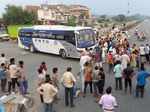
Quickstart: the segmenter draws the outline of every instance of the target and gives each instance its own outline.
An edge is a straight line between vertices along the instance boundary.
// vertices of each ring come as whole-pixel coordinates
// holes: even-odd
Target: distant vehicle
[[[91,49],[95,49],[94,48],[96,44],[95,37],[96,35],[94,30],[90,27],[73,27],[67,26],[51,25],[53,26],[45,25],[36,25],[38,26],[27,27],[23,27],[19,29],[18,38],[18,45],[20,48],[29,49],[31,53],[32,52],[39,51],[39,52],[50,53],[58,55],[60,55],[64,58],[68,57],[75,58],[79,58],[80,56],[81,51],[85,50],[85,48]]]
[[[9,40],[9,35],[8,35],[6,27],[2,26],[0,26],[0,41],[5,41]]]
[[[137,30],[135,30],[135,33],[134,33],[138,41],[139,40],[145,40],[146,38],[145,33],[144,32],[140,32]]]
[[[145,40],[146,38],[145,33],[143,32],[141,32],[139,38],[139,40]]]

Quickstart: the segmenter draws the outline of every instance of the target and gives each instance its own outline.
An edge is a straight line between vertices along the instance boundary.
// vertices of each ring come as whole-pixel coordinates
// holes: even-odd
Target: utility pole
[[[48,16],[47,12],[48,8],[48,0],[42,0],[42,7],[44,11],[44,16],[48,17],[46,16]],[[43,22],[43,24],[47,24],[47,21],[44,17]]]
[[[48,4],[48,0],[42,0],[43,4],[47,5]]]
[[[127,9],[128,7],[127,11],[127,15],[131,14],[130,13],[130,4],[129,0],[126,2],[128,2],[127,5]]]

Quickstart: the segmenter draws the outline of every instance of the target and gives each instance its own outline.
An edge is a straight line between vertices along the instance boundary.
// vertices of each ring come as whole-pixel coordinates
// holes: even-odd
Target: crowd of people
[[[104,95],[105,81],[106,83],[108,79],[109,80],[106,76],[106,75],[110,75],[114,76],[115,82],[115,90],[118,91],[125,89],[123,90],[126,94],[129,87],[129,90],[130,94],[134,93],[132,88],[132,81],[134,76],[136,80],[135,95],[138,99],[139,95],[142,99],[144,96],[144,88],[146,84],[146,80],[150,75],[150,74],[146,69],[145,65],[150,63],[150,46],[148,43],[145,45],[142,44],[139,46],[134,43],[129,43],[128,39],[128,35],[127,32],[120,30],[116,31],[112,29],[112,31],[101,37],[97,39],[97,44],[93,51],[91,53],[91,51],[87,49],[83,52],[82,53],[80,60],[80,66],[81,70],[80,70],[82,82],[82,87],[81,85],[83,96],[85,96],[86,92],[87,85],[91,86],[90,87],[90,92],[98,99],[99,103],[102,107],[104,112],[112,112],[116,111],[114,110],[117,105],[116,99],[111,94],[112,88],[111,86],[107,88],[105,93]],[[94,87],[94,92],[92,91],[92,87]]]
[[[136,91],[135,91],[137,99],[140,96],[142,99],[144,96],[144,88],[146,84],[146,78],[150,76],[150,73],[146,71],[145,64],[150,64],[150,48],[149,44],[138,46],[134,44],[129,43],[127,33],[124,31],[116,31],[112,29],[112,31],[103,36],[97,39],[97,44],[92,51],[87,48],[81,53],[80,64],[80,71],[79,75],[80,77],[78,80],[76,77],[72,72],[73,67],[67,67],[65,71],[61,76],[59,72],[59,68],[55,67],[51,70],[53,74],[48,74],[47,64],[43,61],[40,65],[37,70],[38,76],[38,86],[37,91],[39,94],[41,102],[44,106],[44,112],[54,112],[53,104],[61,99],[58,93],[61,86],[64,87],[65,103],[66,106],[75,107],[74,101],[74,97],[83,96],[84,98],[87,97],[87,87],[89,86],[90,93],[96,98],[96,102],[101,106],[104,112],[114,112],[116,107],[118,106],[116,98],[111,94],[113,87],[109,86],[109,87],[105,87],[105,83],[106,83],[108,79],[108,75],[114,76],[115,84],[115,91],[119,91],[124,89],[124,92],[127,93],[129,88],[130,95],[133,93],[133,89],[132,83],[133,77],[136,77]],[[9,94],[18,92],[22,95],[28,94],[28,83],[25,72],[24,67],[24,63],[21,59],[17,65],[14,57],[9,60],[6,58],[4,53],[2,53],[0,59],[0,69],[1,91]],[[79,79],[81,83],[80,90],[77,90],[76,87]],[[8,86],[6,89],[6,84]]]
[[[71,67],[67,67],[66,72],[60,77],[59,72],[58,74],[58,69],[59,68],[55,67],[52,69],[52,73],[51,75],[47,74],[47,66],[45,62],[42,62],[38,70],[38,86],[37,90],[40,95],[41,103],[45,104],[44,105],[44,112],[54,112],[53,107],[53,103],[59,101],[60,99],[59,95],[57,94],[59,90],[60,86],[60,82],[63,87],[64,87],[65,91],[65,105],[68,106],[74,107],[74,101],[73,103],[74,97],[74,86],[76,82],[76,79],[72,72],[72,68]]]
[[[2,53],[0,59],[0,73],[1,87],[1,91],[7,94],[9,94],[13,93],[18,92],[23,95],[26,94],[27,94],[28,84],[25,73],[24,66],[24,61],[20,60],[20,62],[19,60],[17,65],[15,59],[16,58],[10,58],[10,60],[9,60],[6,58],[4,53]],[[17,89],[16,87],[17,85]],[[7,86],[9,87],[6,87]]]

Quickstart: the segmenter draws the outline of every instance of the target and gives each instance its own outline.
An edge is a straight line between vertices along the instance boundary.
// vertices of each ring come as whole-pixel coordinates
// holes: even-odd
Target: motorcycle
[[[146,38],[145,34],[143,33],[145,32],[141,32],[139,38],[141,40],[145,40]]]
[[[137,38],[137,40],[145,40],[146,38],[145,34],[143,33],[145,32],[140,32],[140,33],[136,31],[135,32],[134,34]]]

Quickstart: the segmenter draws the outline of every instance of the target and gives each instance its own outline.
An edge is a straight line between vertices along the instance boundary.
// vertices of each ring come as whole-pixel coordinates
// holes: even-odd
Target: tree
[[[99,24],[100,23],[110,22],[110,18],[106,15],[102,15],[100,16],[99,17],[97,20]]]
[[[7,13],[3,14],[3,19],[5,23],[9,25],[10,24],[31,24],[35,23],[36,20],[37,22],[37,15],[34,13],[28,12],[22,9],[22,7],[20,7],[12,5],[7,5],[6,10],[5,8],[6,12]]]
[[[123,22],[126,21],[126,16],[122,14],[112,17],[112,19],[119,22]]]
[[[101,15],[100,17],[104,22],[106,20],[107,16],[105,15]]]
[[[68,22],[67,25],[70,26],[76,26],[76,17],[74,16],[70,16],[72,17],[68,18]]]

